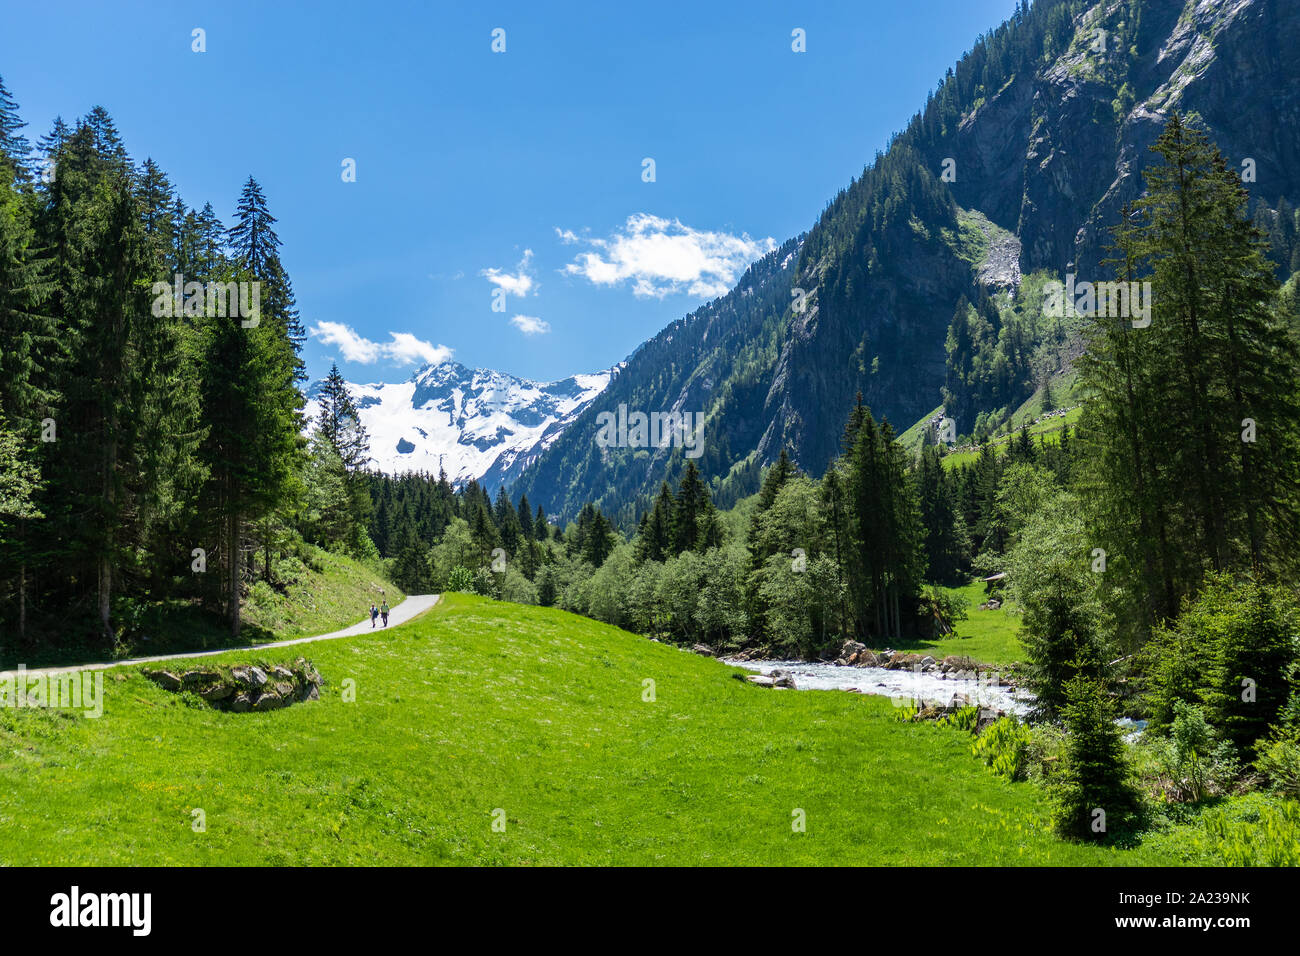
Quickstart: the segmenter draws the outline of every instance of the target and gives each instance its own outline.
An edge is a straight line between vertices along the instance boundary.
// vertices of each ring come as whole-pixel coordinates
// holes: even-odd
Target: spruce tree
[[[635,554],[638,563],[646,561],[662,561],[671,555],[673,529],[676,521],[674,513],[675,506],[671,490],[667,482],[663,482],[655,502],[638,537]]]
[[[1132,582],[1133,608],[1142,635],[1157,621],[1176,613],[1181,598],[1195,591],[1205,570],[1256,568],[1277,572],[1296,566],[1292,543],[1300,530],[1300,430],[1300,401],[1292,380],[1300,359],[1294,332],[1278,314],[1275,277],[1265,255],[1267,241],[1246,216],[1246,195],[1240,182],[1205,135],[1174,115],[1153,148],[1160,158],[1146,172],[1147,192],[1115,230],[1120,280],[1151,282],[1151,323],[1136,329],[1127,317],[1098,316],[1087,354],[1080,363],[1083,384],[1091,393],[1078,434],[1088,447],[1081,457],[1099,545],[1115,556],[1117,576]]]
[[[1120,730],[1115,723],[1114,707],[1101,681],[1079,677],[1071,680],[1064,688],[1066,702],[1063,713],[1067,733],[1065,750],[1058,773],[1054,779],[1052,816],[1057,833],[1066,838],[1099,842],[1130,830],[1141,817],[1140,796],[1131,783]]]
[[[0,166],[7,167],[11,177],[21,182],[27,178],[26,164],[30,148],[29,142],[20,132],[26,125],[19,116],[18,106],[0,76]]]
[[[60,352],[53,321],[47,314],[52,285],[46,277],[45,263],[33,253],[34,236],[27,202],[17,189],[13,172],[0,167],[0,446],[0,569],[0,602],[8,594],[14,594],[14,629],[20,640],[26,640],[28,599],[29,533],[31,519],[42,517],[35,500],[41,488],[41,424],[58,400],[50,367]]]
[[[534,539],[534,520],[526,494],[522,494],[518,505],[517,512],[521,532],[525,540],[530,541]]]
[[[270,212],[260,185],[251,175],[243,187],[237,206],[236,221],[229,231],[229,243],[239,265],[256,276],[267,279],[270,263],[278,257],[278,250],[281,244],[273,227],[277,219]]]
[[[149,415],[168,399],[159,393],[168,383],[151,379],[152,364],[160,356],[152,336],[161,328],[146,294],[152,280],[148,250],[123,156],[100,150],[95,130],[83,123],[65,147],[60,172],[51,186],[47,208],[42,211],[43,240],[52,251],[52,274],[59,285],[52,306],[63,348],[59,372],[65,387],[55,421],[64,439],[51,458],[51,486],[57,499],[48,510],[64,524],[61,546],[71,552],[66,567],[82,567],[78,580],[94,580],[94,614],[99,634],[107,643],[113,640],[112,601],[124,565],[135,553],[126,524],[136,515],[134,500],[155,494],[146,484],[151,477],[145,440]]]
[[[672,551],[677,554],[687,551],[704,550],[711,544],[716,544],[716,530],[713,523],[713,506],[707,489],[694,462],[689,459],[673,505],[670,536]]]
[[[335,448],[345,469],[350,472],[357,472],[369,462],[369,437],[361,422],[359,412],[336,363],[332,363],[329,373],[322,383],[318,397],[320,408],[316,425]]]
[[[37,142],[37,152],[44,160],[57,161],[58,156],[64,144],[71,134],[72,130],[64,121],[61,116],[56,116],[49,133],[43,135]]]

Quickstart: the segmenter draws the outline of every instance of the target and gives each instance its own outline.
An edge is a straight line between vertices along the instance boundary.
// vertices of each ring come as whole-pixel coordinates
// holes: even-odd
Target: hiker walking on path
[[[385,599],[381,606],[380,611],[383,621],[383,626],[387,628],[390,609]]]
[[[376,619],[379,615],[379,611],[376,607],[372,601],[369,612],[372,628],[374,628],[376,623]],[[386,614],[385,616],[385,624],[386,622]]]

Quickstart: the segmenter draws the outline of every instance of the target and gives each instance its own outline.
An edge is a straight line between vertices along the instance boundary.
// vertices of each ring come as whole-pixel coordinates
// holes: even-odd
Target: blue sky
[[[824,206],[910,118],[950,65],[984,32],[1014,12],[1015,0],[787,3],[329,3],[22,3],[8,6],[0,39],[0,70],[35,141],[59,113],[69,122],[100,103],[112,114],[134,159],[159,161],[190,206],[209,201],[228,223],[242,182],[252,173],[268,197],[310,340],[303,353],[314,379],[335,359],[353,381],[400,381],[438,355],[545,381],[610,366],[664,326],[726,288],[761,251],[810,227]],[[794,29],[805,30],[806,53],[791,51]],[[343,182],[343,160],[356,160],[356,182]],[[195,28],[205,30],[206,53],[192,52]],[[505,53],[491,51],[496,28],[505,30]],[[505,290],[505,312],[492,310],[495,289]],[[643,181],[644,159],[653,158],[655,182]]]

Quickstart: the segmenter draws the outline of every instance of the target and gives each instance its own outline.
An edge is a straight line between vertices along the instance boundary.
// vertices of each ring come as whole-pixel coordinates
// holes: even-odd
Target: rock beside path
[[[319,700],[323,679],[317,669],[306,659],[300,657],[291,663],[238,665],[225,669],[192,669],[179,676],[170,670],[143,670],[144,675],[164,690],[171,692],[191,691],[213,708],[233,713],[264,712],[280,709],[298,702]]]

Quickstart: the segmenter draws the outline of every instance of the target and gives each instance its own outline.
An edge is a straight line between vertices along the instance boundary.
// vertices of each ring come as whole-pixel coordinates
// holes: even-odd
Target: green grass
[[[1047,829],[1044,793],[1034,784],[1005,782],[971,757],[969,735],[927,723],[897,723],[888,700],[839,692],[765,691],[733,678],[733,667],[562,612],[451,594],[428,614],[387,632],[285,649],[311,658],[327,681],[321,700],[269,713],[225,714],[165,692],[128,667],[105,678],[106,712],[98,721],[54,711],[0,709],[0,864],[65,864],[1158,864],[1176,862],[1175,850],[1103,848],[1060,842]],[[223,664],[274,657],[276,652],[236,651],[215,659]],[[206,812],[206,833],[191,830],[195,807]],[[806,833],[792,831],[794,811],[806,813]],[[345,679],[355,681],[356,702],[341,699]],[[496,809],[504,811],[505,832],[491,828]],[[655,701],[642,700],[646,680],[655,681]]]
[[[1018,637],[1019,616],[1009,604],[997,610],[980,610],[979,605],[987,600],[983,584],[977,580],[963,587],[942,589],[967,599],[967,619],[956,623],[955,634],[935,640],[914,640],[895,644],[892,649],[927,653],[938,659],[950,655],[967,656],[981,663],[1003,666],[1023,660],[1023,650]],[[1006,596],[1004,591],[1000,596],[1005,600]]]
[[[1055,409],[1079,405],[1082,400],[1083,390],[1076,369],[1071,368],[1052,376],[1050,384],[1050,403],[1046,391],[1040,388],[1021,404],[995,432],[994,437],[1013,434],[1026,424]],[[1031,433],[1036,433],[1034,429],[1042,430],[1060,424],[1059,419],[1031,427]],[[1076,420],[1081,409],[1072,407],[1066,418],[1072,422]]]
[[[1083,400],[1076,370],[1069,369],[1051,378],[1051,401],[1047,402],[1047,393],[1041,388],[1037,390],[999,424],[989,438],[997,452],[1005,451],[1007,441],[1018,439],[1018,431],[1024,424],[1060,407],[1076,406]],[[925,440],[928,423],[943,411],[943,406],[938,406],[915,422],[897,437],[896,441],[915,457],[919,456]],[[1072,407],[1063,418],[1055,418],[1029,426],[1031,436],[1045,435],[1049,444],[1057,442],[1062,423],[1076,424],[1082,413],[1082,407]],[[978,451],[956,451],[945,456],[944,463],[949,469],[978,459]]]
[[[314,554],[314,567],[301,575],[281,593],[266,587],[255,588],[244,610],[247,623],[280,639],[323,633],[351,625],[366,618],[371,601],[379,605],[385,599],[392,607],[406,596],[383,575],[362,563],[347,557],[321,550]]]
[[[943,411],[942,404],[920,418],[896,438],[897,443],[913,454],[918,455],[924,442],[927,427],[929,422]]]
[[[1079,406],[1071,409],[1062,417],[1053,418],[1029,427],[1029,435],[1036,439],[1042,434],[1048,444],[1055,444],[1059,439],[1060,432],[1065,425],[1074,426],[1082,415],[1083,407]],[[953,452],[944,456],[942,460],[943,466],[948,469],[953,469],[965,464],[972,464],[979,458],[979,450]],[[1003,454],[1012,442],[1018,440],[1018,432],[989,440],[996,454]]]
[[[987,255],[990,244],[990,236],[986,229],[990,231],[994,228],[989,220],[979,212],[971,210],[963,210],[958,212],[958,235],[948,242],[958,256],[972,266],[982,263]],[[945,229],[945,239],[950,237]]]

